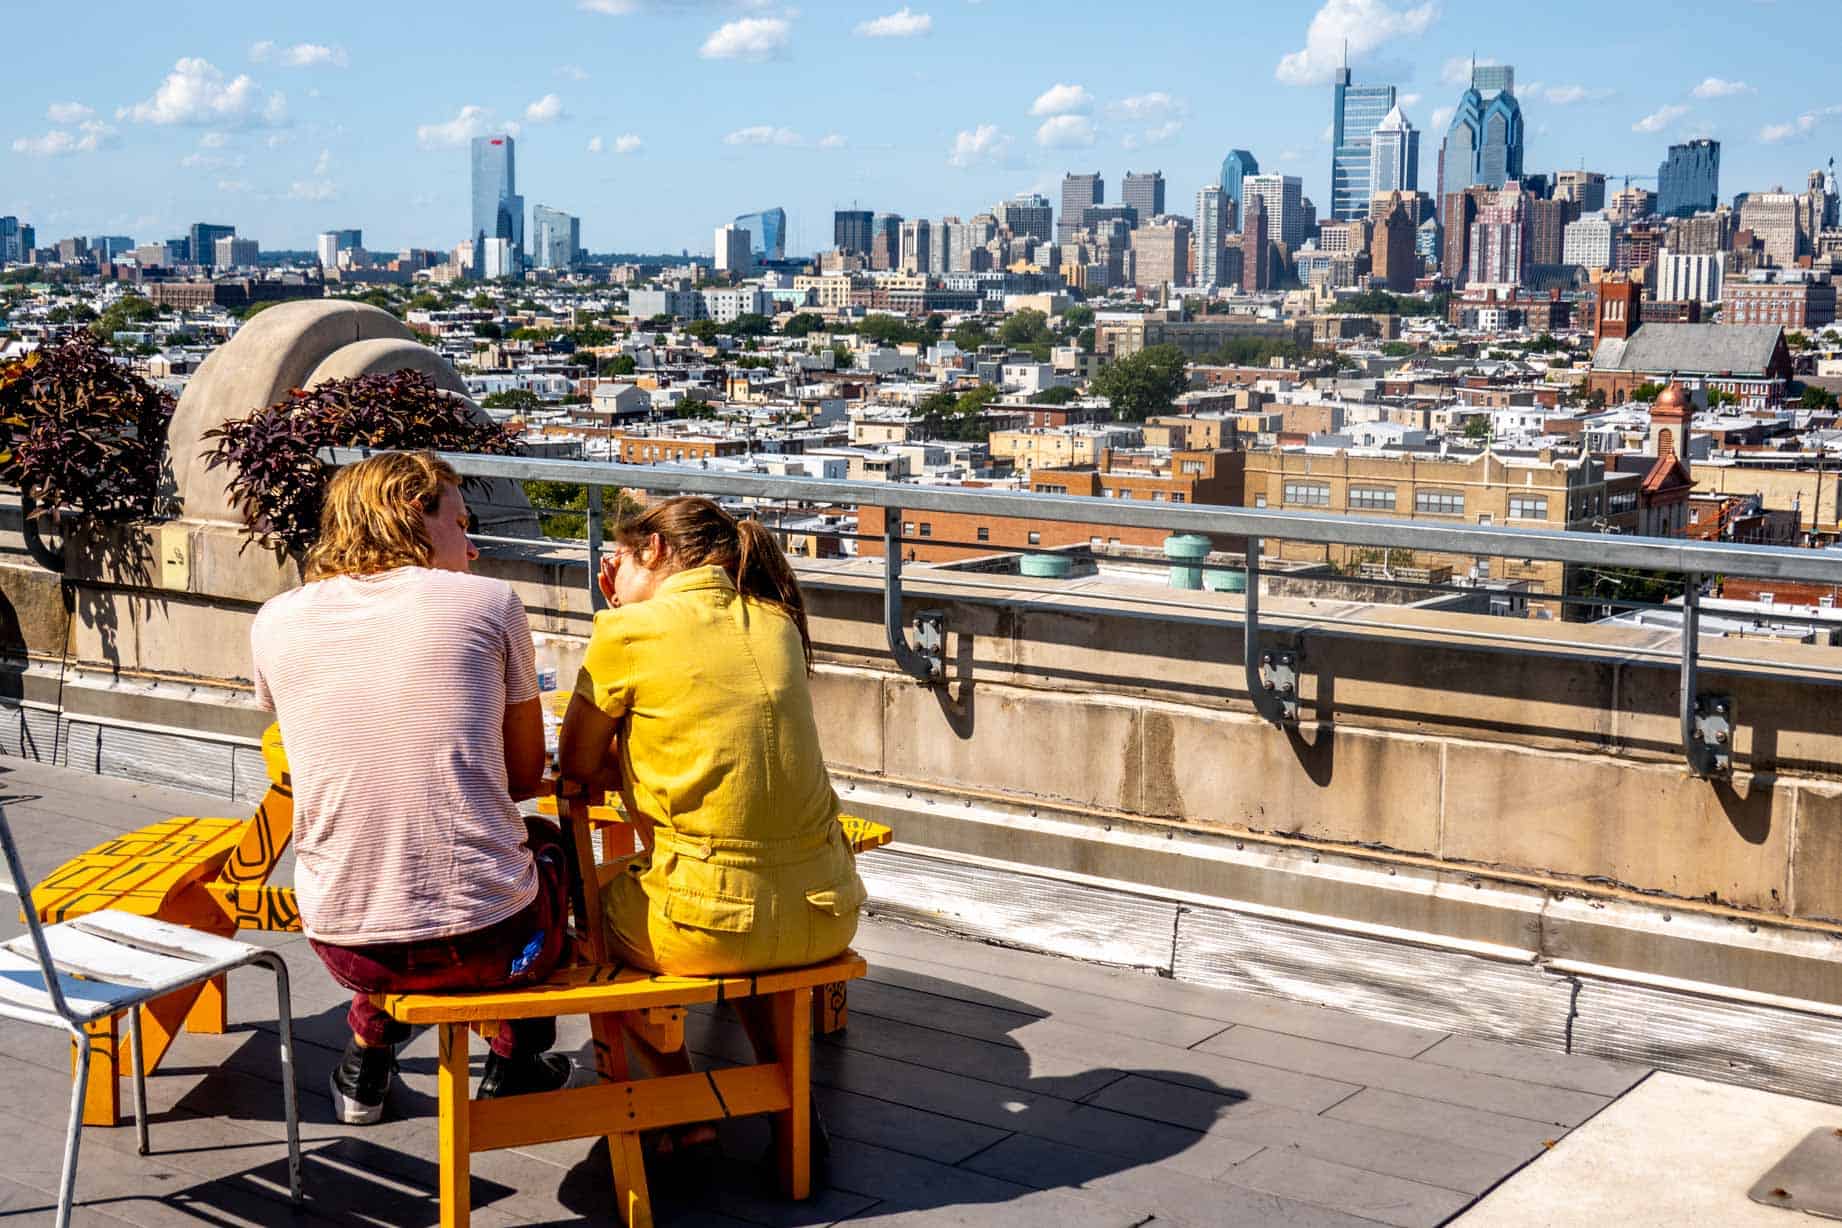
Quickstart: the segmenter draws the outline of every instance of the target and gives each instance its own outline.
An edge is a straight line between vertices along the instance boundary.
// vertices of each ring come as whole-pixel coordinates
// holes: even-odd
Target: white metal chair
[[[303,1199],[289,984],[286,966],[275,952],[146,917],[109,909],[44,928],[29,903],[30,880],[24,873],[15,841],[0,803],[0,841],[11,880],[22,899],[29,934],[0,945],[0,1016],[66,1029],[75,1041],[77,1060],[56,1219],[57,1228],[67,1228],[71,1212],[92,1040],[84,1025],[122,1012],[127,1014],[132,1063],[133,1101],[139,1153],[149,1153],[140,1005],[248,964],[266,965],[276,976],[284,1107],[289,1153],[290,1197],[297,1204]]]

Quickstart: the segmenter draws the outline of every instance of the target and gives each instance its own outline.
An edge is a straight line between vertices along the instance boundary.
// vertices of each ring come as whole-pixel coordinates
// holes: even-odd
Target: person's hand
[[[597,578],[597,584],[604,598],[610,602],[614,601],[614,579],[619,563],[618,554],[607,554],[602,557]]]

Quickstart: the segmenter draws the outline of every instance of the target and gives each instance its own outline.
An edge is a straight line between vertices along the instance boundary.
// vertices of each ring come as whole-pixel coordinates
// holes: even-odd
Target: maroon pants
[[[527,817],[527,845],[535,855],[539,890],[530,904],[512,916],[484,929],[427,941],[342,947],[310,940],[310,944],[336,981],[355,992],[347,1020],[355,1037],[365,1045],[398,1044],[410,1038],[410,1027],[389,1017],[370,1000],[374,993],[487,989],[541,982],[562,962],[568,902],[564,848],[558,828],[543,819]],[[491,1049],[502,1057],[521,1057],[543,1052],[556,1042],[553,1017],[502,1022]]]

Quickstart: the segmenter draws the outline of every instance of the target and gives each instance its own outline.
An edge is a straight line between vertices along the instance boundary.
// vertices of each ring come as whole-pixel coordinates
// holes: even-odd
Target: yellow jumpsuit
[[[631,964],[673,974],[701,975],[769,970],[818,962],[843,952],[854,934],[864,891],[838,817],[838,802],[822,759],[800,638],[792,619],[771,605],[739,597],[724,569],[707,565],[670,576],[649,601],[598,612],[576,691],[620,723],[619,751],[627,813],[653,824],[653,845],[603,888],[604,911],[615,953]]]

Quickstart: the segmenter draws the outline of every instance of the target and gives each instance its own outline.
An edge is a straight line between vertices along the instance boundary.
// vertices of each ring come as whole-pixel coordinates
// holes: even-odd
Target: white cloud
[[[975,129],[958,131],[949,157],[950,164],[959,167],[970,167],[981,163],[1001,161],[1008,152],[1011,143],[1010,138],[1002,133],[995,124],[980,124]]]
[[[167,125],[247,126],[257,124],[280,125],[285,119],[285,99],[279,92],[265,96],[260,86],[244,73],[229,79],[209,61],[194,57],[180,58],[150,99],[117,109],[116,117],[137,123]]]
[[[42,157],[50,157],[95,152],[119,144],[117,129],[100,121],[86,121],[75,130],[54,129],[39,137],[16,138],[12,143],[13,152]]]
[[[1779,143],[1796,134],[1797,129],[1795,124],[1777,124],[1764,126],[1760,131],[1760,140],[1766,143]],[[14,148],[18,148],[17,141]]]
[[[1654,133],[1662,130],[1675,120],[1687,114],[1689,109],[1686,105],[1672,104],[1661,107],[1656,111],[1642,118],[1632,125],[1632,131],[1642,133]]]
[[[1172,120],[1160,125],[1146,129],[1142,133],[1128,134],[1121,139],[1122,148],[1130,150],[1144,146],[1165,144],[1174,139],[1183,127],[1183,120]]]
[[[52,123],[68,125],[80,123],[93,117],[94,109],[78,101],[53,103],[47,109],[46,116]]]
[[[1186,113],[1186,105],[1162,90],[1124,98],[1108,108],[1116,115],[1129,120],[1148,122]]]
[[[1721,98],[1757,92],[1752,86],[1742,81],[1727,80],[1717,77],[1709,76],[1691,90],[1694,96],[1703,99]]]
[[[848,144],[847,140],[843,135],[836,133],[829,133],[818,142],[820,149],[831,150],[845,149]]]
[[[1435,132],[1442,131],[1455,113],[1455,109],[1451,106],[1442,106],[1434,109],[1430,118],[1430,128]]]
[[[860,37],[887,38],[905,38],[926,34],[932,30],[932,15],[914,13],[905,5],[896,12],[858,24],[853,32]]]
[[[792,146],[800,143],[799,134],[788,128],[769,125],[756,125],[729,132],[722,140],[727,145],[761,145]]]
[[[1588,87],[1576,84],[1543,87],[1538,91],[1531,87],[1529,94],[1539,93],[1548,103],[1556,105],[1570,105],[1581,102],[1591,102],[1603,101],[1613,96],[1616,91],[1605,87]]]
[[[284,67],[295,68],[308,68],[326,66],[342,68],[349,66],[349,58],[344,48],[304,42],[283,48],[270,40],[262,40],[251,45],[248,53],[251,60],[257,63],[275,62]]]
[[[1803,113],[1790,123],[1771,125],[1761,128],[1760,139],[1766,143],[1779,143],[1793,136],[1807,135],[1820,124],[1833,117],[1842,116],[1842,103]]]
[[[221,132],[206,132],[199,137],[199,146],[203,149],[216,149],[225,147],[229,140],[228,134]]]
[[[632,133],[626,133],[617,137],[614,144],[614,152],[623,155],[635,152],[643,147],[643,141],[641,137]]]
[[[637,0],[578,0],[577,8],[583,11],[615,16],[632,14],[638,7]]]
[[[1421,35],[1438,16],[1438,5],[1431,1],[1409,8],[1395,8],[1384,0],[1326,0],[1308,25],[1305,48],[1283,56],[1274,73],[1279,82],[1294,85],[1320,85],[1329,83],[1346,55],[1358,61],[1395,39]]]
[[[1039,145],[1050,148],[1063,148],[1093,145],[1095,138],[1094,124],[1089,117],[1080,115],[1059,115],[1046,120],[1038,129],[1036,138]]]
[[[248,181],[239,179],[219,179],[216,185],[219,191],[229,193],[247,193],[252,190],[252,186]]]
[[[1032,105],[1030,113],[1035,116],[1051,116],[1086,110],[1091,107],[1093,99],[1082,85],[1057,83],[1039,95]]]
[[[288,195],[292,199],[315,202],[329,201],[337,198],[337,186],[323,179],[313,181],[296,181],[291,184]]]
[[[317,178],[324,178],[328,173],[331,162],[330,149],[322,148],[314,164],[313,173]]]
[[[257,63],[264,63],[272,58],[276,45],[272,40],[262,40],[251,44],[248,50],[249,59]]]
[[[528,105],[524,112],[524,121],[531,124],[542,124],[554,122],[564,117],[563,103],[556,93],[549,93]]]
[[[1403,109],[1416,106],[1422,101],[1422,95],[1419,93],[1407,93],[1399,96],[1399,103]]]
[[[572,64],[568,64],[557,67],[556,75],[575,81],[585,81],[590,79],[590,74],[579,66]]]
[[[595,136],[590,138],[587,144],[586,151],[590,154],[599,154],[603,152],[605,148],[603,138],[599,136]]]
[[[492,116],[486,108],[472,104],[463,106],[454,118],[447,122],[417,125],[417,143],[424,149],[454,148],[464,144],[475,137],[485,135],[492,124]]]
[[[1467,89],[1470,85],[1473,65],[1480,67],[1490,67],[1499,66],[1499,61],[1493,58],[1474,59],[1464,56],[1448,57],[1441,66],[1441,83],[1447,85]]]
[[[725,24],[708,37],[699,49],[699,56],[708,59],[739,59],[751,61],[761,61],[776,57],[787,47],[790,35],[790,22],[781,18],[743,18]]]

